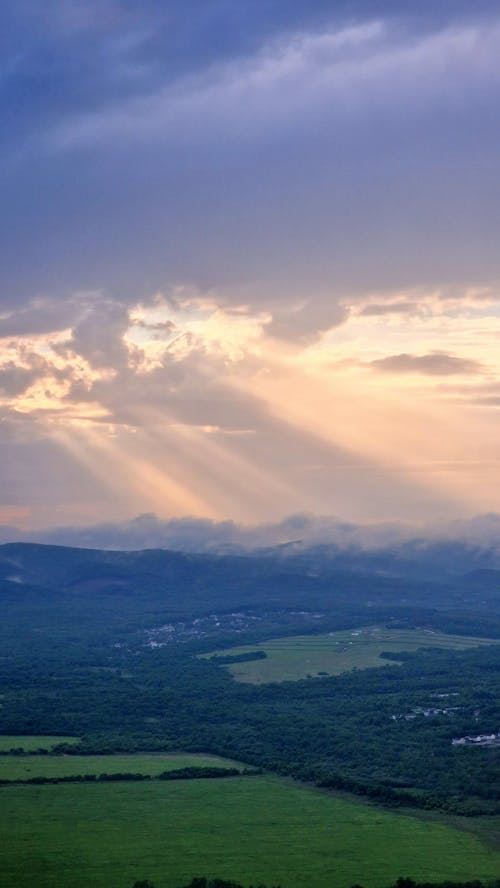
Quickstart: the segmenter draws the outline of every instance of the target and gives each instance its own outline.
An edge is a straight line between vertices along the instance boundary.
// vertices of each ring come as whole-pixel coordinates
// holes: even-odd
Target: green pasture
[[[444,825],[378,809],[361,802],[349,801],[271,776],[225,780],[197,780],[166,782],[1,787],[0,792],[0,869],[4,885],[34,888],[130,888],[136,879],[151,879],[157,888],[179,888],[196,875],[233,879],[246,884],[278,884],[286,888],[346,888],[356,883],[372,888],[389,885],[400,875],[410,874],[418,880],[491,879],[500,873],[500,853],[469,834]]]
[[[227,666],[235,678],[243,682],[260,683],[301,679],[323,673],[334,675],[355,669],[385,666],[394,661],[381,658],[381,652],[415,651],[422,647],[465,649],[485,644],[499,643],[498,640],[451,635],[429,630],[396,630],[374,627],[366,627],[358,629],[315,635],[282,637],[255,644],[217,651],[216,655],[234,655],[263,650],[267,655],[266,659],[235,663]]]
[[[55,746],[61,743],[69,743],[73,744],[79,742],[78,738],[63,736],[31,735],[27,736],[23,735],[0,735],[0,752],[7,752],[11,749],[21,749],[26,752],[35,752],[40,749],[49,751]]]
[[[134,773],[155,776],[164,771],[187,767],[238,766],[234,763],[216,756],[185,754],[141,753],[137,754],[92,755],[63,755],[51,756],[35,754],[21,757],[11,756],[0,756],[0,779],[21,780],[37,777],[64,777],[88,774],[99,774]]]

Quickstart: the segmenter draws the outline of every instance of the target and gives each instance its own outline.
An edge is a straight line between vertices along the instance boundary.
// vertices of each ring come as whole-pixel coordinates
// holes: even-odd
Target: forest
[[[425,627],[482,638],[500,638],[500,596],[489,571],[469,584],[461,574],[443,581],[367,572],[365,565],[338,568],[331,558],[317,559],[313,576],[309,564],[276,556],[196,556],[165,552],[119,553],[25,545],[0,546],[1,593],[4,617],[0,630],[3,654],[0,664],[0,729],[3,734],[54,734],[80,737],[80,742],[56,747],[68,754],[152,750],[213,753],[323,787],[359,794],[387,805],[434,809],[469,816],[500,813],[500,745],[453,744],[455,738],[494,735],[500,728],[500,647],[492,644],[464,651],[425,649],[397,654],[398,664],[300,680],[251,686],[234,681],[216,654],[225,647],[285,635],[373,625],[413,628]],[[452,699],[452,711],[432,711],[438,699]],[[158,627],[166,627],[162,642],[151,642]]]

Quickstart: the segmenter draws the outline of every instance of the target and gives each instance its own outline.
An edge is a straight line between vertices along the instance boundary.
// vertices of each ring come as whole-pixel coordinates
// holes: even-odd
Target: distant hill
[[[239,611],[253,615],[262,632],[285,624],[308,629],[346,628],[357,623],[397,620],[404,626],[421,625],[467,634],[471,631],[471,618],[476,634],[495,636],[500,623],[500,571],[487,566],[491,560],[488,551],[450,544],[406,544],[391,550],[370,552],[354,549],[345,552],[330,546],[299,549],[295,546],[274,548],[243,555],[196,554],[158,549],[135,551],[114,551],[24,543],[10,543],[0,546],[0,600],[4,609],[4,643],[9,644],[9,624],[31,636],[34,645],[70,630],[74,638],[101,631],[104,623],[112,631],[133,632],[169,621],[179,621]]]

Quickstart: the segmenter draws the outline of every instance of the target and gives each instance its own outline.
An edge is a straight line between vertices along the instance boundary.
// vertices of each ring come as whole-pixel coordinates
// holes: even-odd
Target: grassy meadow
[[[216,656],[245,654],[254,651],[264,651],[267,655],[265,659],[228,664],[228,668],[237,680],[251,683],[296,680],[323,673],[334,675],[354,669],[386,666],[395,661],[385,659],[380,656],[385,650],[394,653],[401,651],[413,652],[422,647],[432,647],[463,650],[485,644],[499,643],[498,640],[451,635],[429,630],[396,630],[374,627],[365,627],[360,629],[335,632],[317,635],[293,636],[272,639],[259,643],[217,651]]]
[[[78,738],[63,736],[32,735],[28,736],[24,735],[0,735],[0,752],[7,752],[12,749],[21,749],[25,752],[35,752],[39,750],[44,750],[49,751],[55,746],[61,743],[78,743]]]
[[[137,754],[90,755],[63,755],[51,756],[35,754],[21,757],[13,756],[0,756],[0,779],[15,780],[23,780],[35,777],[64,777],[88,774],[102,774],[131,773],[155,776],[165,771],[188,767],[231,767],[237,764],[216,756],[185,754],[141,753]]]
[[[136,879],[151,879],[157,888],[178,888],[198,874],[237,880],[245,884],[279,884],[284,888],[345,888],[359,882],[367,888],[383,888],[405,873],[421,880],[494,878],[500,870],[500,852],[483,844],[477,837],[442,824],[384,811],[361,802],[349,801],[271,776],[225,780],[197,780],[166,782],[2,787],[0,810],[0,866],[4,884],[28,888],[129,888]]]

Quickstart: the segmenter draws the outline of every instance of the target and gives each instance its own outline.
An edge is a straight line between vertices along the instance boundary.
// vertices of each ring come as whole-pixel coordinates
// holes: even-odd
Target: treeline
[[[214,655],[209,658],[212,662],[220,665],[224,665],[262,660],[267,658],[266,652],[262,650],[258,650],[240,654]]]
[[[383,886],[383,888],[500,888],[500,879],[488,882],[484,882],[480,880],[464,881],[418,882],[408,877],[399,877],[396,882],[389,886]],[[230,880],[225,880],[217,878],[213,879],[209,879],[205,877],[195,877],[183,888],[245,888],[240,883]],[[155,888],[154,884],[148,880],[140,880],[133,883],[132,888]],[[254,888],[267,888],[262,883],[258,883]],[[351,887],[354,888],[364,888],[358,884]],[[280,888],[280,886],[272,886],[272,888]],[[293,888],[292,884],[286,888]],[[252,884],[248,888],[253,888]]]
[[[214,879],[208,879],[204,877],[196,877],[184,888],[243,888],[243,886],[236,882],[229,880],[224,880],[216,878]],[[255,887],[256,888],[267,888],[267,886],[259,882]],[[281,888],[278,884],[277,886],[271,886],[271,888]],[[251,884],[248,888],[254,888]],[[154,886],[149,886],[149,888],[154,888]]]
[[[138,657],[120,649],[109,648],[107,672],[90,672],[89,664],[47,661],[18,667],[5,661],[0,663],[3,696],[0,723],[5,734],[49,734],[81,737],[80,743],[62,743],[51,751],[74,755],[150,751],[208,753],[323,786],[356,793],[388,805],[425,807],[467,815],[500,813],[500,748],[452,747],[453,737],[496,731],[500,718],[500,644],[462,652],[428,649],[406,656],[403,664],[302,681],[256,686],[235,682],[225,669],[206,659],[200,659],[181,646],[144,651]],[[414,715],[414,709],[451,707],[452,714]]]
[[[116,782],[121,781],[176,780],[207,779],[215,779],[235,777],[246,777],[262,775],[262,769],[243,768],[245,769],[214,767],[187,767],[163,772],[157,775],[149,775],[138,773],[122,772],[94,774],[55,776],[50,777],[44,776],[14,779],[0,779],[0,786],[17,785],[37,785],[71,783]]]
[[[204,877],[194,877],[191,881],[185,888],[243,888],[243,886],[236,882],[229,880],[217,879],[208,879]],[[155,885],[148,879],[144,880],[135,881],[132,888],[155,888]],[[255,887],[256,888],[267,888],[267,886],[259,882]],[[270,886],[270,888],[281,888],[277,885],[275,886]],[[248,888],[254,888],[251,884]]]
[[[0,786],[21,785],[49,785],[54,784],[77,783],[111,782],[126,781],[144,781],[154,779],[149,775],[129,773],[118,773],[108,774],[104,773],[99,775],[93,774],[58,776],[46,777],[48,776],[37,776],[29,778],[10,779],[0,779]]]
[[[483,799],[451,798],[431,792],[408,791],[403,789],[395,789],[385,785],[365,783],[336,774],[324,779],[314,781],[319,787],[347,792],[374,800],[388,807],[411,807],[426,810],[441,810],[447,813],[462,816],[474,816],[495,815],[499,812],[496,804]]]
[[[440,882],[418,882],[408,877],[400,877],[390,888],[500,888],[500,879],[484,882],[480,880],[460,881],[447,880]]]
[[[162,772],[158,775],[157,779],[166,780],[197,779],[214,779],[230,777],[251,776],[258,776],[262,774],[262,769],[245,768],[241,770],[237,768],[211,767],[198,767],[194,766]]]
[[[66,752],[66,750],[72,744],[66,744],[62,743],[50,749],[44,748],[26,750],[22,747],[14,747],[7,749],[0,750],[0,757],[29,757],[34,755],[41,756],[52,756],[60,754],[62,752]]]

